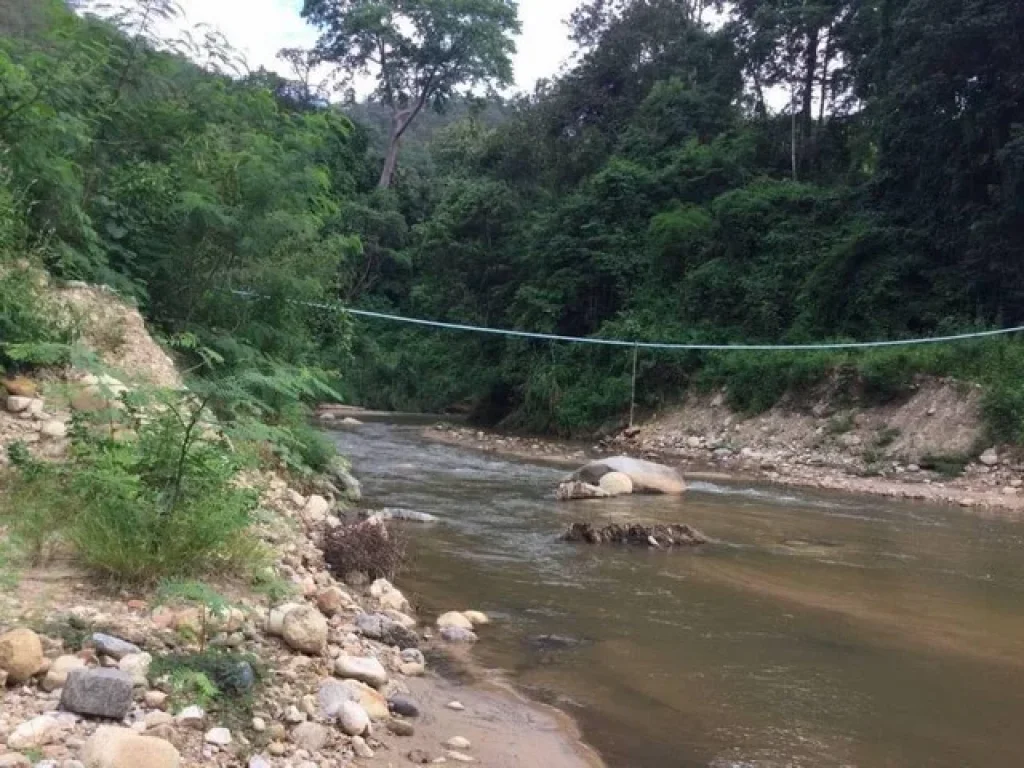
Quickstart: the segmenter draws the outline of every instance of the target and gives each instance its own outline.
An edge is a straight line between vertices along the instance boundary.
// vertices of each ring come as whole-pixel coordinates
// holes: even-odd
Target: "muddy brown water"
[[[414,564],[398,581],[426,615],[471,606],[495,617],[473,652],[481,664],[500,669],[527,694],[569,712],[610,766],[636,768],[822,766],[1024,766],[1024,523],[975,516],[961,510],[741,485],[694,483],[684,498],[636,497],[597,502],[556,503],[551,493],[563,470],[421,441],[418,427],[368,423],[354,430],[332,433],[362,479],[369,505],[428,511],[441,519],[436,525],[412,525]],[[561,543],[557,537],[569,520],[611,520],[628,518],[693,524],[715,541],[698,551],[665,552]]]

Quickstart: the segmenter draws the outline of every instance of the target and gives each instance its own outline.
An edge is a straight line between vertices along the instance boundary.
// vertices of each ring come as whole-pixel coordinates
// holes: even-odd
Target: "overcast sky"
[[[305,23],[300,14],[302,0],[178,0],[186,15],[186,25],[207,24],[219,30],[233,47],[243,54],[251,68],[262,66],[288,75],[287,67],[276,58],[277,51],[286,47],[311,47],[317,38],[316,31]],[[531,91],[538,78],[551,77],[572,53],[572,46],[567,37],[567,28],[564,23],[580,0],[519,0],[519,13],[524,31],[517,41],[517,53],[514,61],[517,90]]]

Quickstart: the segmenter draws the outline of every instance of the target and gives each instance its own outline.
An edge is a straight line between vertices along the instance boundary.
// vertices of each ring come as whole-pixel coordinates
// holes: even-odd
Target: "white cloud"
[[[312,47],[317,37],[316,30],[305,23],[300,14],[302,0],[178,0],[185,14],[184,27],[206,25],[220,31],[233,48],[243,55],[250,68],[264,67],[288,76],[287,65],[277,59],[277,51],[287,47]],[[514,60],[517,89],[531,91],[536,81],[554,75],[573,50],[564,22],[580,0],[520,0],[520,18],[523,24],[523,33],[517,40],[517,53]],[[358,90],[365,91],[369,88],[364,86]]]

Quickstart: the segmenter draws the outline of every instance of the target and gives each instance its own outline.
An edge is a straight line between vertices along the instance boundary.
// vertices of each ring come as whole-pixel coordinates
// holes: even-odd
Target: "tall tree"
[[[304,0],[303,16],[322,30],[316,51],[322,60],[336,64],[348,80],[359,74],[372,74],[377,80],[376,96],[391,110],[391,121],[386,156],[379,182],[381,189],[391,186],[402,137],[419,114],[429,105],[441,112],[460,86],[509,85],[512,81],[511,55],[515,50],[513,35],[520,30],[515,0],[329,0]]]

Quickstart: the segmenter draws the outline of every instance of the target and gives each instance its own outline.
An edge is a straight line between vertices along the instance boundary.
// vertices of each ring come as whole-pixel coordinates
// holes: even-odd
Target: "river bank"
[[[791,487],[835,491],[958,506],[1013,517],[1024,516],[1021,477],[1024,466],[1009,458],[997,458],[994,466],[972,461],[967,463],[962,476],[950,478],[912,464],[891,466],[885,474],[865,475],[863,468],[836,461],[824,453],[809,453],[797,460],[766,459],[756,447],[745,446],[735,450],[712,447],[698,438],[677,435],[666,438],[661,430],[632,429],[595,443],[583,444],[550,439],[499,434],[462,426],[441,423],[423,429],[423,438],[441,443],[464,446],[485,452],[531,461],[538,461],[572,469],[594,457],[623,454],[649,459],[677,467],[690,479],[749,481]]]

